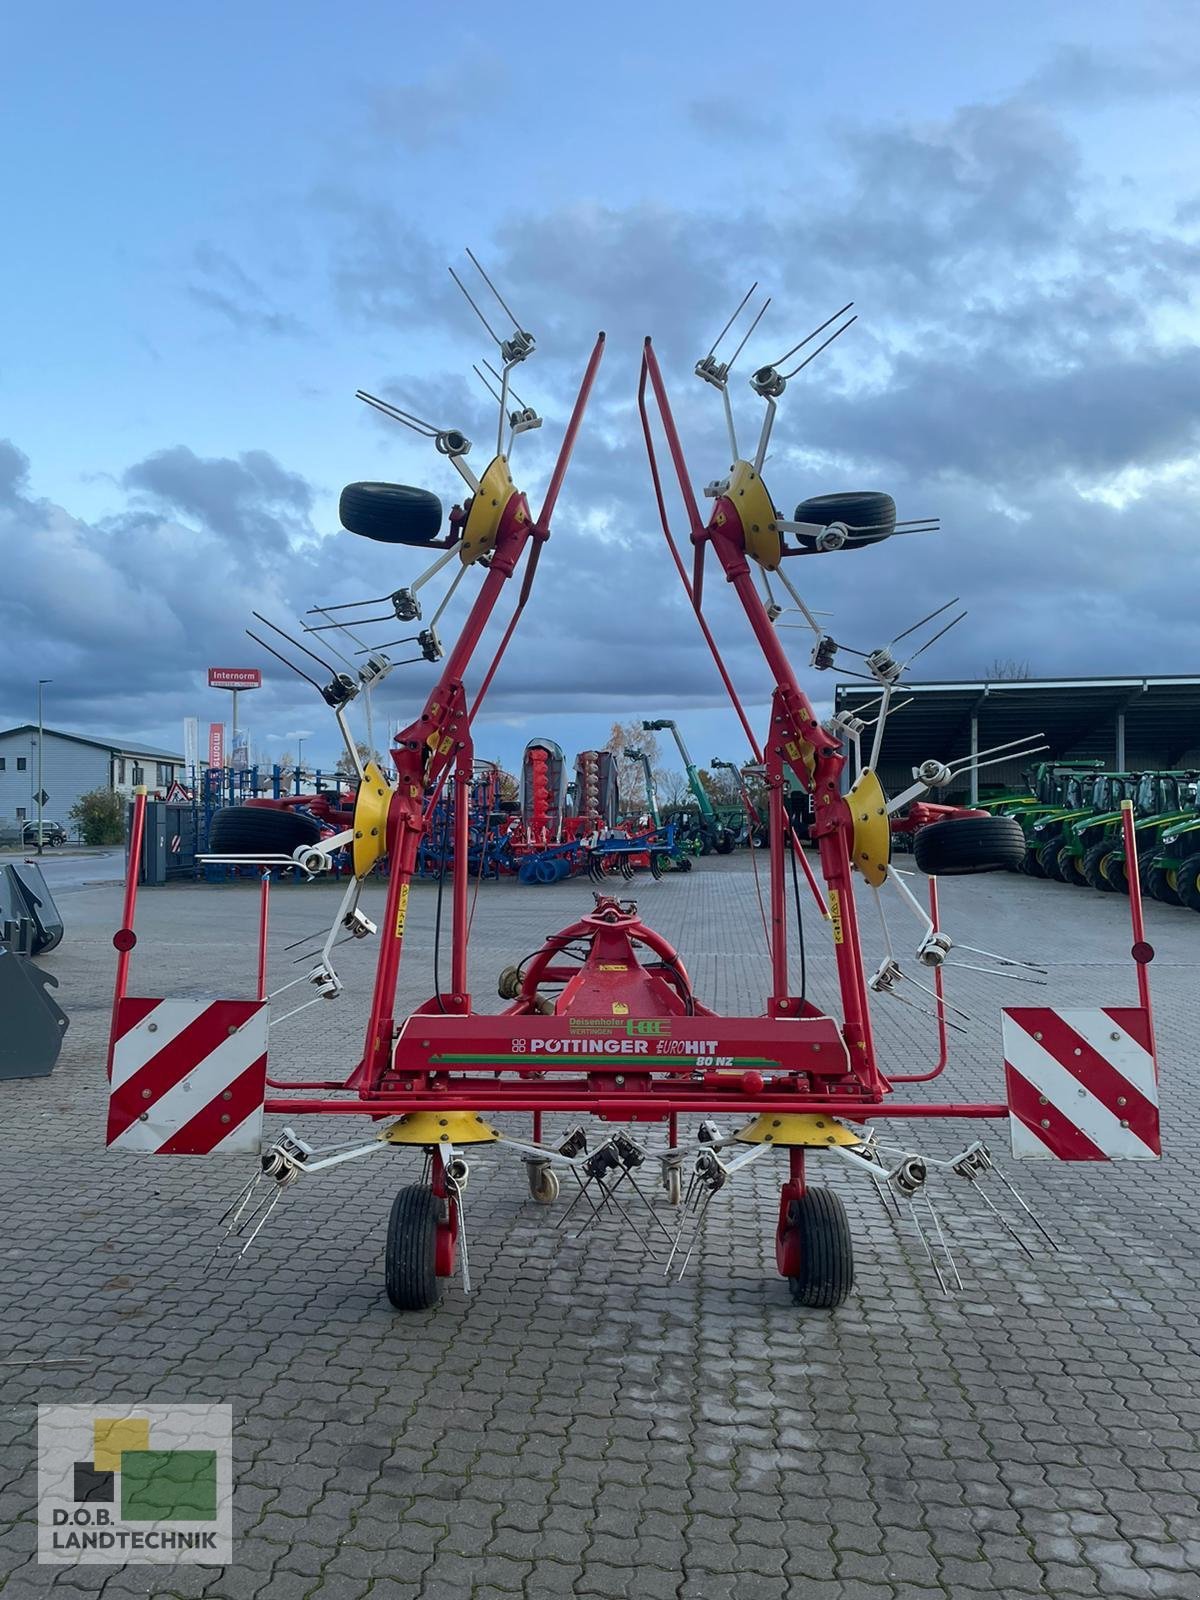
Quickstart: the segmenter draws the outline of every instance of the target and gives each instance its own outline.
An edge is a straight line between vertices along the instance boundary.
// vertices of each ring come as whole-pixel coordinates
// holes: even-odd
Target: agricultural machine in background
[[[1127,890],[1123,846],[1118,850],[1122,828],[1121,810],[1101,810],[1064,824],[1058,858],[1059,874],[1066,883],[1089,886],[1104,892]],[[1128,797],[1132,802],[1137,855],[1142,858],[1157,841],[1157,830],[1170,823],[1184,820],[1187,813],[1180,810],[1180,778],[1173,773],[1139,773]]]
[[[1149,858],[1148,887],[1155,898],[1167,904],[1182,905],[1200,913],[1200,814],[1194,813],[1191,817],[1165,829],[1159,844]]]
[[[715,771],[728,770],[737,789],[745,814],[742,832],[738,837],[744,836],[746,842],[753,847],[763,847],[768,841],[767,827],[747,783],[743,770],[735,763],[715,757],[710,761],[710,768]]]
[[[490,1143],[524,1161],[532,1198],[550,1205],[566,1180],[582,1229],[615,1223],[667,1274],[683,1275],[715,1198],[737,1195],[744,1170],[782,1150],[788,1166],[771,1232],[776,1265],[800,1306],[834,1308],[851,1292],[854,1254],[839,1194],[809,1183],[806,1161],[818,1154],[869,1185],[916,1230],[945,1289],[959,1279],[932,1197],[939,1185],[976,1195],[1001,1219],[987,1187],[1014,1193],[977,1136],[946,1160],[924,1156],[908,1136],[882,1137],[875,1124],[919,1118],[998,1119],[1008,1124],[1017,1155],[1075,1160],[1158,1157],[1157,1081],[1135,855],[1129,861],[1139,1005],[1081,1010],[1023,1007],[1004,1011],[1005,1101],[910,1100],[903,1087],[936,1078],[947,1065],[946,976],[961,966],[1040,982],[1030,963],[957,943],[940,925],[935,881],[924,906],[889,861],[893,822],[915,832],[917,863],[933,873],[997,870],[1018,860],[1024,844],[1016,822],[929,801],[956,780],[964,764],[927,759],[901,794],[887,797],[874,768],[893,698],[921,623],[855,658],[881,690],[874,718],[817,720],[777,630],[776,582],[814,632],[813,665],[828,668],[841,646],[821,628],[784,569],[796,559],[858,549],[904,532],[889,496],[859,493],[805,499],[792,519],[778,513],[760,477],[780,396],[802,366],[780,370],[836,317],[750,380],[765,409],[754,457],[739,455],[727,385],[731,366],[710,351],[695,370],[721,393],[734,466],[709,486],[712,515],[701,517],[654,350],[645,342],[638,400],[665,543],[766,783],[769,839],[764,931],[770,955],[764,1006],[756,1015],[718,1015],[696,991],[681,954],[642,920],[634,903],[606,893],[500,975],[501,1015],[476,1012],[468,984],[468,806],[456,806],[450,983],[440,983],[435,937],[433,995],[409,1015],[394,1016],[412,873],[431,804],[447,782],[463,795],[473,779],[472,724],[525,604],[603,345],[593,351],[540,515],[534,518],[502,452],[510,369],[534,349],[521,325],[503,342],[497,453],[480,480],[468,472],[464,437],[390,410],[428,435],[474,491],[440,538],[441,506],[427,491],[396,485],[351,485],[341,502],[349,530],[391,544],[437,544],[446,552],[431,571],[386,599],[411,619],[414,590],[453,558],[486,574],[434,689],[394,743],[395,785],[366,770],[346,839],[296,851],[296,870],[320,872],[322,852],[351,843],[357,883],[386,851],[391,863],[372,1001],[362,1049],[345,1074],[302,1083],[267,1075],[269,1004],[265,915],[256,998],[210,1001],[133,997],[127,991],[137,880],[130,874],[119,951],[110,1058],[109,1146],[164,1153],[255,1152],[256,1165],[222,1221],[244,1255],[285,1192],[331,1167],[406,1151],[418,1156],[417,1174],[395,1195],[386,1235],[385,1290],[397,1309],[428,1309],[457,1267],[468,1289],[466,1206],[472,1147]],[[741,605],[773,686],[770,726],[759,744],[703,610],[704,561],[711,552]],[[900,1002],[932,1014],[942,1052],[933,1068],[885,1065],[876,1042],[872,1008]],[[463,679],[503,588],[528,558],[514,614],[472,699]],[[684,504],[694,556],[690,575],[677,549],[660,477],[647,394],[652,394]],[[262,1116],[367,1119],[372,1131],[319,1150],[289,1127],[262,1144]],[[813,797],[819,885],[785,815],[785,769]],[[837,977],[840,1016],[825,1014],[808,993],[807,942],[818,929]],[[888,955],[872,973],[864,961],[852,872],[882,923]],[[884,898],[919,924],[910,955],[889,933]],[[342,725],[355,680],[337,676],[317,688]],[[645,1187],[655,1172],[679,1219],[669,1228]],[[374,932],[351,898],[335,913],[359,934]],[[487,1121],[496,1112],[531,1115],[528,1135]],[[1033,1213],[1022,1207],[1005,1228],[1024,1248]],[[525,407],[508,417],[511,439],[527,424]],[[852,754],[857,778],[845,796],[840,781]],[[644,1125],[665,1126],[665,1145],[650,1143]]]
[[[1065,864],[1060,857],[1068,843],[1066,829],[1072,824],[1102,812],[1120,808],[1127,799],[1131,801],[1138,775],[1129,773],[1101,773],[1091,778],[1072,778],[1067,781],[1063,805],[1049,809],[1033,821],[1031,843],[1036,852],[1042,876],[1065,882],[1064,869],[1075,870],[1073,856],[1069,855]]]
[[[1135,846],[1141,871],[1150,886],[1150,879],[1156,880],[1150,892],[1160,899],[1162,889],[1171,885],[1156,879],[1155,863],[1166,835],[1197,821],[1197,772],[1145,774],[1138,791],[1144,805],[1140,815],[1135,803]],[[1123,829],[1118,827],[1106,829],[1103,838],[1104,849],[1090,846],[1085,857],[1085,874],[1093,886],[1105,890],[1129,893]],[[1088,874],[1088,858],[1094,862],[1095,879]],[[1148,805],[1158,808],[1146,814],[1144,807]]]
[[[692,760],[676,723],[668,718],[642,722],[644,731],[669,731],[674,738],[684,765],[687,782],[696,802],[699,819],[693,823],[685,820],[681,826],[681,841],[686,847],[694,838],[698,855],[707,855],[715,850],[718,854],[728,854],[735,848],[736,837],[734,830],[720,818]]]

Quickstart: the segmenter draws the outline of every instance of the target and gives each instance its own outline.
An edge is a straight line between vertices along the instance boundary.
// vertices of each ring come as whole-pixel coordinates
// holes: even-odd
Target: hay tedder
[[[388,484],[351,485],[341,499],[347,529],[384,543],[437,546],[438,560],[410,585],[368,602],[388,621],[420,622],[419,590],[454,561],[452,589],[474,568],[483,582],[424,707],[394,741],[395,784],[370,765],[361,774],[352,822],[340,835],[291,842],[286,819],[248,825],[264,880],[258,986],[250,997],[204,1001],[130,995],[136,875],[127,883],[110,1048],[109,1145],[121,1151],[254,1154],[254,1168],[226,1215],[218,1253],[247,1249],[286,1190],[333,1167],[399,1152],[419,1156],[418,1174],[395,1196],[386,1237],[385,1290],[397,1309],[428,1309],[457,1268],[468,1286],[466,1199],[472,1147],[494,1144],[524,1161],[532,1199],[550,1205],[567,1184],[576,1221],[626,1229],[667,1274],[684,1272],[714,1196],[737,1193],[740,1173],[780,1152],[787,1167],[772,1225],[775,1264],[801,1306],[836,1307],[853,1286],[852,1246],[838,1193],[808,1181],[813,1157],[841,1164],[911,1222],[945,1290],[958,1278],[931,1195],[937,1186],[974,1193],[1022,1248],[1040,1226],[977,1137],[943,1160],[877,1128],[939,1118],[1004,1121],[1018,1156],[1096,1161],[1159,1156],[1157,1080],[1135,850],[1129,864],[1139,1004],[1088,1009],[1012,1008],[1002,1014],[1006,1095],[989,1102],[907,1098],[906,1090],[943,1072],[957,1015],[942,986],[956,965],[1040,983],[1032,964],[956,942],[938,922],[937,874],[1003,869],[1024,853],[1017,822],[930,802],[967,762],[923,761],[908,788],[889,798],[875,773],[884,729],[907,663],[937,637],[914,641],[947,607],[872,650],[856,650],[825,633],[789,575],[800,559],[850,553],[932,523],[898,523],[890,496],[855,492],[805,500],[785,518],[761,479],[779,399],[795,374],[850,325],[842,323],[790,372],[781,369],[836,318],[749,380],[765,408],[753,456],[739,453],[729,392],[730,367],[711,348],[695,371],[721,395],[732,465],[706,489],[712,511],[702,517],[652,345],[644,345],[638,400],[664,536],[699,627],[737,712],[766,792],[769,965],[764,1006],[753,1015],[718,1015],[696,991],[681,953],[643,921],[634,902],[606,893],[499,977],[502,1013],[476,1011],[468,982],[468,804],[455,806],[451,973],[411,1015],[394,1016],[411,881],[426,817],[448,784],[465,800],[473,770],[472,723],[525,605],[604,345],[597,339],[538,515],[509,475],[514,437],[541,420],[511,393],[510,372],[535,346],[516,319],[493,370],[501,416],[494,457],[478,479],[466,464],[469,440],[366,395],[366,400],[430,439],[472,491],[444,524],[439,500],[425,491]],[[341,989],[332,958],[338,941],[378,931],[358,907],[358,886],[384,852],[391,860],[369,1018],[358,1058],[310,1083],[268,1076],[268,1030]],[[347,845],[355,871],[312,969],[294,983],[316,991],[295,1007],[267,989],[266,868],[282,864],[315,876]],[[770,721],[760,741],[747,720],[702,607],[706,561],[712,557],[741,604],[772,684]],[[811,667],[827,670],[842,651],[879,690],[874,712],[820,721],[798,681],[779,629],[786,610],[813,633]],[[873,1028],[873,1008],[898,1002],[930,1013],[941,1056],[925,1070],[884,1070]],[[359,689],[392,669],[385,647],[361,646],[366,662],[353,673],[334,669],[303,641],[292,641],[330,673],[313,685],[334,712],[354,761],[345,712]],[[827,1015],[809,998],[803,897],[836,969],[841,1014]],[[289,1127],[264,1137],[263,1118],[355,1118],[375,1125],[354,1139],[316,1148]],[[517,605],[472,699],[464,681],[487,622],[523,562]],[[820,883],[787,820],[785,773],[811,794]],[[694,553],[689,570],[672,534],[655,441],[665,437]],[[890,862],[893,829],[914,834],[916,864],[931,876],[926,903]],[[860,902],[880,915],[887,956],[869,971],[860,937]],[[439,660],[442,602],[414,638],[420,659]],[[917,925],[904,951],[885,918],[888,903]],[[325,606],[309,634],[346,626]]]

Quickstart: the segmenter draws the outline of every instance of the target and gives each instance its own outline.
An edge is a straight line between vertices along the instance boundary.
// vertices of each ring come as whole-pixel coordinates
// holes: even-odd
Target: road
[[[9,861],[29,861],[40,865],[48,886],[55,895],[95,885],[124,880],[125,858],[123,849],[112,849],[74,853],[48,849],[39,860],[35,850],[25,855],[7,854],[0,856],[0,864]]]

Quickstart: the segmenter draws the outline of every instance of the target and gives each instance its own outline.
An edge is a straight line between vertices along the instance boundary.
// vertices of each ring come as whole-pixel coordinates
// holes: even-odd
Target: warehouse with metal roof
[[[1200,769],[1200,677],[1158,675],[1142,677],[1029,679],[932,682],[902,685],[895,693],[896,710],[889,716],[880,752],[879,773],[886,789],[893,793],[911,783],[912,768],[930,757],[945,761],[994,748],[1029,734],[1042,734],[1049,751],[1032,759],[1100,759],[1112,771]],[[1028,760],[1005,760],[974,775],[936,797],[968,802],[1019,782]],[[879,701],[878,686],[837,684],[834,710],[855,713]]]

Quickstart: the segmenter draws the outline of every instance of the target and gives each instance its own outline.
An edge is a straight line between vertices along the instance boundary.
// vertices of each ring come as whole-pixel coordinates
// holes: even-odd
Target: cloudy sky
[[[458,479],[428,446],[354,401],[360,385],[470,434],[481,467],[494,410],[469,370],[489,347],[444,270],[471,244],[539,343],[517,386],[547,423],[517,443],[514,468],[535,504],[596,329],[609,333],[604,367],[534,596],[477,734],[478,752],[514,762],[527,737],[545,734],[572,750],[603,741],[612,719],[677,714],[697,757],[747,754],[658,533],[634,400],[641,337],[654,334],[699,487],[729,466],[717,399],[690,371],[752,279],[774,298],[733,382],[743,435],[759,416],[745,377],[850,299],[860,315],[852,331],[788,389],[765,477],[779,506],[835,489],[885,488],[907,516],[940,514],[944,532],[799,564],[805,596],[839,639],[870,649],[954,595],[971,615],[921,662],[923,679],[983,675],[998,657],[1027,662],[1034,675],[1200,671],[1197,271],[1200,266],[1200,15],[1190,3],[943,3],[760,4],[744,15],[711,2],[495,7],[211,1],[192,9],[131,0],[109,7],[69,3],[7,7],[0,81],[8,236],[0,257],[0,726],[31,717],[36,678],[49,676],[48,724],[180,746],[182,718],[220,719],[229,699],[203,686],[207,665],[264,665],[267,686],[244,704],[255,747],[271,754],[306,730],[305,759],[336,755],[329,713],[241,632],[255,608],[286,624],[308,605],[382,594],[416,574],[421,558],[338,531],[339,488],[355,478],[421,483],[453,502]],[[714,583],[712,614],[747,700],[762,705],[767,686],[742,622]],[[436,675],[425,664],[396,671],[376,700],[377,718],[408,721]],[[789,634],[813,699],[831,698],[799,632]]]

